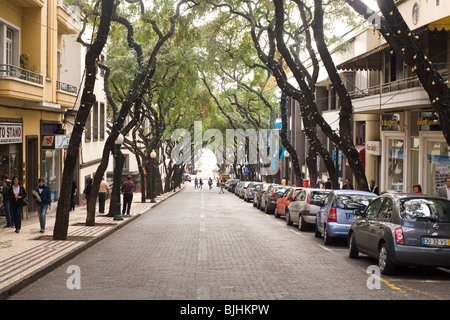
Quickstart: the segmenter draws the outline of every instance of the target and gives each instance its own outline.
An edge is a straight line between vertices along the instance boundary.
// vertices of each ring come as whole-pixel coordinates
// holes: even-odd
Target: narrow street
[[[266,214],[227,191],[222,195],[216,186],[211,190],[204,186],[202,190],[195,190],[193,183],[188,184],[184,190],[156,207],[10,298],[14,300],[29,299],[98,299],[113,300],[117,299],[168,300],[304,300],[377,299],[381,300],[410,299],[431,300],[450,299],[450,270],[431,268],[401,268],[396,276],[376,278],[366,272],[369,266],[376,264],[376,260],[363,256],[356,260],[349,259],[345,242],[325,247],[321,239],[315,238],[313,232],[300,232],[296,226],[287,226],[284,218],[278,219]],[[79,288],[70,289],[68,285],[74,266],[80,269]]]

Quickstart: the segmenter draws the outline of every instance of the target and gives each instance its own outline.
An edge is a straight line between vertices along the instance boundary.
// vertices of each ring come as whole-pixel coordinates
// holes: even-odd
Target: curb
[[[5,300],[31,284],[37,280],[75,257],[84,251],[107,237],[118,230],[152,210],[152,209],[171,197],[184,189],[185,183],[181,188],[175,192],[168,191],[169,195],[155,203],[145,211],[132,216],[119,224],[81,245],[72,251],[61,256],[54,261],[36,270],[13,283],[5,287],[0,289],[0,300]],[[52,240],[55,241],[66,241],[64,240]]]

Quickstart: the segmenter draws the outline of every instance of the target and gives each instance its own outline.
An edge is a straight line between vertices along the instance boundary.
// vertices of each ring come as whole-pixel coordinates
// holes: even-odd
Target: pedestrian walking
[[[212,188],[212,183],[213,183],[211,178],[209,178],[208,183],[210,191]]]
[[[11,210],[11,214],[14,221],[15,229],[15,233],[19,233],[21,229],[21,226],[23,207],[28,204],[27,195],[26,191],[20,182],[18,176],[14,176],[12,180],[12,184],[8,191],[9,193],[10,204]]]
[[[198,180],[196,176],[195,181],[195,189],[199,188],[198,187]]]
[[[92,178],[88,178],[85,188],[83,192],[84,196],[86,200],[86,206],[88,206],[90,193],[92,189],[93,184],[93,180]]]
[[[449,199],[450,201],[450,177],[446,177],[448,178],[445,178],[445,185],[438,188],[436,195],[436,196]]]
[[[131,205],[133,197],[134,188],[134,184],[131,179],[132,179],[131,175],[127,175],[127,179],[122,185],[121,190],[123,194],[123,202],[122,215],[125,215],[125,211],[128,215],[130,215]]]
[[[200,189],[202,189],[203,181],[201,177],[199,181]]]
[[[375,181],[376,180],[372,179],[369,182],[369,191],[376,194],[377,195],[379,195],[379,189],[377,185],[376,187]]]
[[[51,210],[51,192],[49,187],[45,183],[45,178],[38,178],[38,185],[33,192],[33,197],[35,198],[37,205],[37,209],[39,218],[40,226],[40,231],[42,234],[45,230],[46,220],[46,214],[48,210]]]
[[[14,220],[12,217],[10,206],[10,199],[9,190],[11,186],[11,182],[6,174],[2,174],[2,179],[1,192],[3,196],[3,209],[6,219],[7,223],[5,227],[13,228],[14,226]]]
[[[110,189],[109,185],[105,180],[103,176],[101,183],[100,184],[98,196],[99,198],[99,213],[104,213],[105,211],[105,204],[107,196],[110,194]]]
[[[345,183],[342,189],[344,189],[353,190],[354,188],[352,184],[351,184],[349,179],[347,178],[345,181]]]
[[[219,194],[224,193],[224,186],[225,184],[223,180],[221,180],[219,184],[220,186],[220,190]]]
[[[75,207],[76,203],[75,202],[77,191],[77,185],[75,181],[72,181],[72,190],[70,204],[70,209],[71,211],[75,211]]]

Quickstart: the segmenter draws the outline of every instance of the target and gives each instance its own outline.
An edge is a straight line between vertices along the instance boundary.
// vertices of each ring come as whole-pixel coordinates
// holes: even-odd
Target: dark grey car
[[[404,265],[408,266],[423,265],[439,267],[450,267],[450,201],[445,199],[414,194],[384,194],[371,202],[362,215],[351,226],[348,234],[349,252],[350,259],[358,257],[358,252],[377,258],[381,273],[386,274],[394,273],[396,265]]]

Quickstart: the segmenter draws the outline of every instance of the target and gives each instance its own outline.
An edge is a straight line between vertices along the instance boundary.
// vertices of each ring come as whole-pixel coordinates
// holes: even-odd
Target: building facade
[[[76,83],[63,83],[60,77],[62,53],[62,40],[64,35],[75,35],[78,30],[79,19],[75,11],[61,1],[51,0],[27,0],[13,1],[5,0],[0,3],[0,171],[11,176],[18,175],[29,193],[36,187],[38,177],[45,176],[52,191],[52,200],[57,200],[59,196],[61,174],[64,155],[64,147],[69,139],[63,128],[64,112],[72,107],[76,101]],[[31,201],[24,213],[25,217],[36,210],[35,203]]]
[[[349,39],[349,48],[346,52],[333,54],[333,59],[352,98],[354,110],[353,118],[354,143],[364,161],[367,180],[374,179],[382,192],[412,192],[413,184],[421,184],[423,193],[433,195],[437,189],[444,184],[445,177],[450,176],[450,149],[445,140],[428,96],[410,67],[403,62],[386,43],[383,37],[372,26],[358,32]],[[405,0],[396,2],[399,9],[414,35],[418,36],[421,47],[436,69],[448,80],[450,56],[450,2],[435,0]],[[323,111],[323,117],[333,128],[337,129],[339,114],[339,101],[329,80],[325,78],[317,84],[316,97],[317,104]],[[301,132],[301,122],[298,117],[299,109],[295,102],[291,102],[290,136],[298,151],[307,154],[308,146]],[[346,178],[352,179],[352,173],[344,158],[342,162],[341,182]],[[327,174],[323,165],[318,161],[321,170],[319,178],[325,179]],[[334,147],[325,137],[323,142],[332,154]],[[308,172],[303,165],[303,173],[308,179]],[[295,178],[290,168],[290,181]]]

